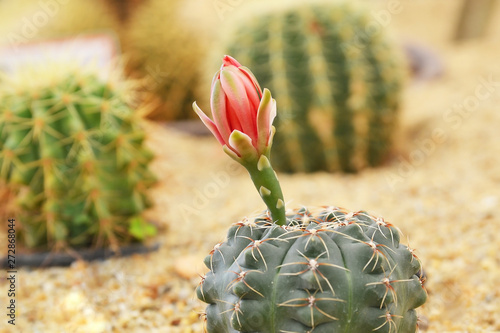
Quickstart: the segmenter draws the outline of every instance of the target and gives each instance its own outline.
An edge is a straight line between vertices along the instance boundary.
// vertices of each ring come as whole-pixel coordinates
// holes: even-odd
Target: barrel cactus
[[[400,235],[396,228],[382,219],[373,217],[364,212],[351,212],[335,207],[325,207],[315,214],[305,207],[288,213],[285,226],[273,224],[269,214],[264,214],[253,220],[240,221],[231,227],[224,243],[216,245],[204,262],[211,271],[204,276],[197,290],[198,298],[209,304],[206,310],[208,332],[373,332],[414,332],[417,324],[416,308],[425,302],[426,296],[418,274],[420,263],[412,249],[399,243]]]
[[[146,191],[155,180],[147,166],[154,155],[144,147],[145,133],[139,125],[131,97],[133,93],[130,84],[114,75],[104,78],[93,71],[66,64],[45,66],[28,67],[12,75],[4,76],[0,86],[0,178],[18,192],[19,220],[22,228],[18,231],[27,247],[75,246],[112,246],[142,238],[141,231],[155,232],[141,217],[141,212],[150,205]]]
[[[127,29],[127,35],[124,41],[124,49],[130,57],[130,70],[149,79],[149,83],[146,101],[149,105],[150,111],[148,117],[153,119],[170,121],[184,119],[192,117],[191,102],[195,98],[198,78],[201,70],[203,56],[207,52],[214,25],[209,23],[215,21],[215,16],[206,13],[212,10],[211,2],[200,0],[150,0],[140,5],[130,18]]]
[[[414,333],[418,327],[416,309],[426,301],[427,296],[420,273],[421,265],[413,249],[401,244],[399,230],[391,224],[362,211],[352,212],[331,206],[313,210],[306,208],[286,211],[284,198],[276,174],[271,165],[270,154],[275,128],[271,125],[276,115],[276,103],[268,89],[262,90],[251,70],[242,66],[233,57],[226,56],[212,83],[211,105],[213,121],[195,103],[193,107],[201,119],[223,146],[224,151],[247,169],[268,210],[254,219],[245,219],[231,226],[225,241],[216,245],[204,260],[209,271],[202,279],[197,289],[197,297],[206,303],[206,328],[209,333],[232,332],[281,332],[285,333],[324,332],[395,332]]]
[[[299,2],[291,5],[274,6],[268,10],[259,5],[254,16],[251,9],[245,10],[245,16],[238,16],[224,29],[225,39],[221,48],[250,67],[262,85],[269,88],[279,102],[280,114],[276,121],[277,134],[274,140],[273,164],[279,171],[290,172],[339,171],[354,172],[364,167],[380,165],[387,157],[391,147],[405,74],[401,56],[380,25],[366,11],[346,2]]]

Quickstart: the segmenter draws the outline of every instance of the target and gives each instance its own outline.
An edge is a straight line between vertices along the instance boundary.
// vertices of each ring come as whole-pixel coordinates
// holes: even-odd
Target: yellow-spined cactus
[[[191,104],[193,99],[198,99],[195,93],[201,66],[214,32],[216,14],[209,1],[195,0],[149,0],[140,6],[130,19],[128,29],[127,39],[124,46],[131,58],[131,66],[134,71],[149,78],[149,102],[152,107],[149,117],[154,119],[171,120],[186,118],[192,116]]]
[[[20,239],[26,247],[74,246],[117,246],[143,237],[140,231],[151,230],[150,226],[141,218],[141,214],[150,204],[146,190],[156,181],[148,166],[154,155],[144,146],[145,131],[141,128],[138,114],[135,110],[133,98],[135,89],[129,82],[113,72],[105,78],[102,70],[82,68],[78,65],[61,63],[55,64],[46,63],[42,66],[26,66],[20,71],[4,77],[0,85],[0,179],[17,193],[17,202],[19,209]]]

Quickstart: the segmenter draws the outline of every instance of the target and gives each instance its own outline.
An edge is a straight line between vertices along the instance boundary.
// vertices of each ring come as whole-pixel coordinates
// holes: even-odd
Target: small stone
[[[87,302],[86,298],[81,292],[77,291],[72,291],[64,298],[62,306],[62,310],[70,314],[80,310]]]

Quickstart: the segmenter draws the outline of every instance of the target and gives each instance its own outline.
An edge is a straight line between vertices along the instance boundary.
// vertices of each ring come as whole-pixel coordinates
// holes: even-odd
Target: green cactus
[[[143,145],[145,133],[139,126],[138,117],[134,110],[130,83],[112,75],[104,80],[93,71],[62,64],[50,66],[29,67],[14,75],[4,77],[0,86],[0,176],[10,187],[18,190],[18,204],[23,215],[18,217],[22,227],[19,234],[27,246],[34,247],[59,245],[80,246],[114,246],[137,239],[140,213],[150,205],[146,195],[147,188],[155,181],[147,167],[153,156]]]
[[[269,214],[264,214],[253,220],[244,220],[233,225],[229,231],[225,242],[216,245],[204,261],[210,272],[203,277],[197,289],[198,298],[209,304],[206,309],[206,327],[209,333],[234,332],[354,332],[415,332],[417,328],[417,317],[415,309],[425,302],[427,295],[418,274],[420,263],[412,249],[400,243],[400,233],[395,227],[380,218],[375,218],[363,212],[350,213],[336,207],[325,207],[315,214],[304,208],[287,213],[287,225],[281,226],[273,223]]]
[[[279,115],[275,124],[277,131],[274,144],[273,164],[278,171],[289,172],[337,171],[354,172],[364,167],[380,165],[387,157],[390,150],[397,119],[404,74],[401,58],[381,27],[369,14],[347,3],[334,3],[299,4],[264,10],[260,5],[256,15],[249,15],[247,10],[244,17],[239,16],[225,30],[224,53],[232,55],[252,70],[262,86],[270,89],[278,102]]]

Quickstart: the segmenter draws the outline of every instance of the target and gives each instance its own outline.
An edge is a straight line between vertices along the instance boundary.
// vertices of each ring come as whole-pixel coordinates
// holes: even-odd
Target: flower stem
[[[257,163],[242,163],[249,173],[255,186],[269,210],[274,223],[278,225],[286,225],[286,217],[284,200],[281,188],[275,172],[272,168],[269,159],[266,155],[261,155]]]

